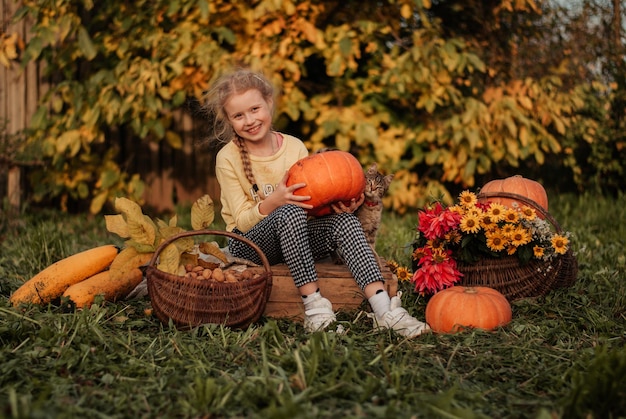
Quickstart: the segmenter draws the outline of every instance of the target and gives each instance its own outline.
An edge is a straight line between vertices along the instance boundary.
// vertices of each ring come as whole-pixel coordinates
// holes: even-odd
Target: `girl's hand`
[[[356,211],[361,205],[364,201],[364,194],[361,194],[358,200],[354,199],[351,200],[348,206],[347,206],[341,201],[331,205],[331,207],[335,213],[352,213]]]
[[[286,172],[283,178],[276,188],[273,193],[268,196],[261,204],[259,211],[263,214],[269,214],[275,209],[286,204],[293,204],[305,209],[312,209],[313,206],[303,202],[310,200],[312,196],[307,196],[295,195],[294,192],[299,189],[307,185],[304,183],[297,183],[287,187],[286,183],[288,176],[288,172]]]

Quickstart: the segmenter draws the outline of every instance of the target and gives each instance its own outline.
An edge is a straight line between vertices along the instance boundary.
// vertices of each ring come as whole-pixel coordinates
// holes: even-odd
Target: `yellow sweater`
[[[222,216],[226,224],[226,230],[231,231],[236,227],[245,233],[265,217],[259,211],[258,207],[261,201],[259,194],[255,192],[245,175],[239,149],[234,142],[228,142],[218,153],[216,159],[216,175],[221,191]],[[272,193],[285,174],[294,163],[302,158],[308,156],[308,151],[300,139],[286,134],[278,134],[283,136],[283,142],[279,150],[273,156],[265,157],[250,155],[251,166],[258,187],[266,196]]]

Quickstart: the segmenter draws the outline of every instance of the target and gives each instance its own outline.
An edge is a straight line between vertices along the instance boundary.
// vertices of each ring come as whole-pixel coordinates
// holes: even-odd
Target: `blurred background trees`
[[[181,203],[208,188],[197,179],[211,179],[211,158],[216,149],[200,144],[205,135],[200,97],[218,75],[240,65],[263,71],[283,93],[276,114],[276,128],[302,138],[311,151],[330,146],[353,152],[365,167],[375,160],[385,173],[396,173],[386,204],[399,213],[421,206],[432,197],[448,199],[461,188],[477,188],[487,180],[519,173],[543,182],[556,191],[594,190],[610,194],[624,190],[626,71],[624,59],[624,13],[618,0],[543,1],[537,0],[442,0],[330,1],[264,0],[237,3],[225,0],[152,0],[94,2],[71,0],[24,0],[14,19],[32,21],[31,31],[19,55],[22,63],[43,63],[50,85],[28,127],[25,147],[46,165],[28,168],[31,200],[70,207],[72,202],[87,203],[96,214],[115,196],[123,195],[141,201],[152,196],[150,178],[171,170],[181,184],[194,184],[194,190],[168,192],[167,203]],[[140,165],[142,148],[151,152],[160,169]]]

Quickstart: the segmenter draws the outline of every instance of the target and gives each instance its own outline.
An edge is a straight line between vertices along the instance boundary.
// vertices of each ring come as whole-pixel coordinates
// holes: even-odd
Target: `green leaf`
[[[341,53],[344,57],[349,57],[352,53],[352,42],[350,38],[348,37],[344,37],[340,40],[339,44],[339,48]]]
[[[87,31],[84,26],[80,26],[78,30],[78,44],[81,51],[86,58],[90,61],[97,55],[97,51]]]
[[[70,156],[76,155],[79,150],[81,145],[80,138],[80,131],[75,129],[64,132],[58,139],[56,145],[57,153],[65,153],[69,148],[70,152]]]
[[[330,62],[327,67],[327,74],[330,76],[337,76],[341,75],[343,71],[342,70],[344,64],[343,62],[343,58],[340,54],[336,54],[331,58]]]
[[[98,121],[100,117],[100,108],[99,106],[96,106],[92,107],[88,107],[83,114],[82,118],[81,119],[86,125],[91,127],[96,126]]]
[[[201,13],[201,17],[203,21],[208,19],[210,14],[209,7],[209,2],[205,0],[199,0],[197,3],[199,9]]]
[[[47,119],[48,114],[48,110],[46,106],[39,106],[37,110],[34,114],[31,120],[31,128],[36,129],[34,130],[42,129],[44,128],[46,119]]]
[[[17,23],[27,16],[29,13],[30,9],[29,7],[21,6],[14,14],[11,20],[12,23]]]
[[[220,27],[215,30],[218,36],[220,41],[224,41],[230,45],[234,45],[236,42],[236,36],[234,32],[230,29],[226,27]]]
[[[356,136],[355,141],[360,144],[374,143],[378,138],[378,132],[375,126],[369,123],[363,122],[356,124]]]
[[[472,179],[474,175],[476,170],[476,159],[472,158],[470,158],[467,162],[464,167],[463,174],[463,179],[466,180]]]
[[[107,191],[103,191],[96,195],[92,200],[90,204],[90,213],[92,214],[96,214],[102,211],[102,209],[108,198],[108,193]]]
[[[42,39],[38,36],[34,36],[29,42],[22,56],[22,65],[24,66],[29,62],[37,60],[40,56],[44,46]]]
[[[120,175],[119,171],[113,170],[106,170],[101,173],[99,180],[100,182],[100,187],[103,189],[108,189],[115,185],[120,179]]]
[[[182,105],[185,102],[186,98],[186,93],[182,90],[175,93],[172,99],[172,104],[174,107],[178,107]]]
[[[89,186],[84,182],[79,182],[77,188],[77,190],[79,198],[84,199],[88,197],[89,193]]]

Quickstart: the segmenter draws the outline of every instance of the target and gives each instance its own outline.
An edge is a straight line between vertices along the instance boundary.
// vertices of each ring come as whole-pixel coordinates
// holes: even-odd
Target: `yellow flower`
[[[489,249],[493,251],[499,251],[503,250],[508,243],[506,238],[501,232],[496,231],[492,232],[486,232],[486,243]]]
[[[396,271],[396,275],[399,281],[406,281],[410,280],[412,275],[406,267],[398,267]]]
[[[512,255],[516,253],[517,247],[513,246],[509,246],[508,248],[507,246],[507,253],[508,255]]]
[[[437,249],[443,249],[445,245],[445,242],[441,240],[437,239],[433,240],[428,240],[426,244],[427,247],[429,247],[434,250]]]
[[[418,261],[423,257],[425,256],[425,252],[423,251],[421,247],[417,248],[412,252],[412,259]]]
[[[564,254],[567,252],[568,248],[569,241],[567,237],[557,234],[555,235],[554,235],[551,241],[552,246],[557,254]]]
[[[475,215],[471,214],[467,214],[460,220],[460,227],[463,232],[468,233],[477,233],[480,229],[480,225],[479,218]]]
[[[459,197],[459,201],[462,206],[467,208],[470,207],[475,206],[476,202],[477,202],[477,198],[475,194],[469,191],[466,190],[461,193]]]
[[[454,212],[463,215],[465,211],[460,205],[453,205],[455,206],[450,206],[448,209],[452,212]]]
[[[457,230],[456,229],[448,232],[444,237],[445,240],[452,244],[459,244],[461,241],[462,237],[461,233]]]
[[[482,216],[481,221],[480,223],[482,228],[486,231],[494,231],[498,227],[496,223],[492,220],[491,216],[487,214]]]
[[[433,259],[436,263],[441,263],[446,261],[449,259],[448,254],[447,254],[445,249],[441,248],[443,249],[433,249],[432,255]]]
[[[469,215],[477,217],[482,218],[483,214],[483,210],[477,207],[470,207],[468,208],[467,208],[464,214],[465,215]]]
[[[507,209],[504,214],[504,220],[509,223],[516,223],[520,220],[519,219],[518,211],[514,209]]]
[[[506,209],[502,204],[495,203],[491,203],[487,213],[490,217],[494,223],[496,223],[503,220]]]
[[[526,244],[530,242],[532,236],[524,227],[518,226],[512,233],[510,237],[511,242],[514,246],[518,247]]]
[[[544,256],[545,250],[543,247],[537,245],[533,247],[533,251],[534,257],[540,259]]]
[[[388,260],[387,263],[386,263],[391,272],[395,273],[397,271],[398,267],[399,266],[397,262],[393,260]]]
[[[535,209],[525,205],[521,207],[520,213],[524,219],[528,220],[532,220],[536,218],[536,213]]]
[[[515,229],[515,226],[516,225],[508,223],[501,227],[502,234],[506,236],[506,237],[510,237],[513,233]]]

